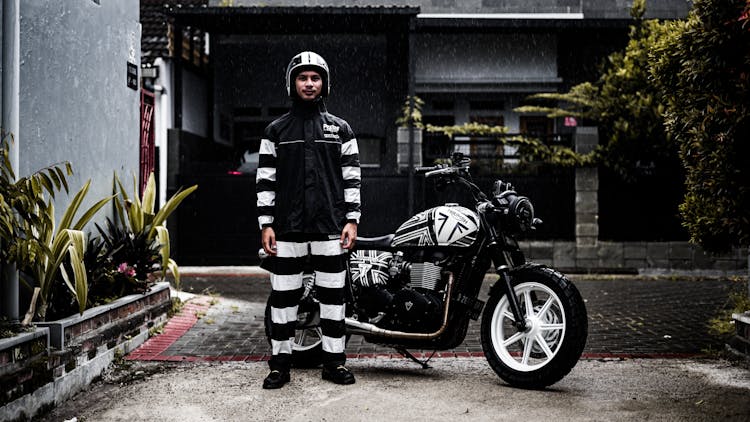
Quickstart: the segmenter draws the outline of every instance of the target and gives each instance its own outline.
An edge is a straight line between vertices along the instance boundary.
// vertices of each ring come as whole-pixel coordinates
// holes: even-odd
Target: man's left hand
[[[352,249],[355,243],[357,235],[357,223],[347,223],[343,229],[340,240],[341,247],[345,249]]]

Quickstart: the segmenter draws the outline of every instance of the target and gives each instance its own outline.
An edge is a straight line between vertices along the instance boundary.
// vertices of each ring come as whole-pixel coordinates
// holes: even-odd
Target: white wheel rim
[[[320,327],[298,330],[295,333],[295,337],[292,343],[292,351],[305,351],[313,349],[321,343],[322,339],[322,332]]]
[[[528,330],[519,333],[514,324],[514,318],[509,304],[507,294],[503,296],[496,307],[492,316],[490,332],[492,344],[494,350],[503,363],[514,370],[528,372],[536,370],[548,364],[559,351],[565,337],[566,329],[566,318],[563,306],[557,294],[548,287],[542,284],[534,282],[518,284],[514,289],[518,298],[521,311],[525,318]]]
[[[292,342],[292,351],[305,351],[313,349],[319,345],[322,341],[322,330],[319,325],[319,317],[316,310],[316,313],[304,312],[299,312],[297,316],[298,320],[297,322],[299,326],[307,328],[295,329],[295,336]]]

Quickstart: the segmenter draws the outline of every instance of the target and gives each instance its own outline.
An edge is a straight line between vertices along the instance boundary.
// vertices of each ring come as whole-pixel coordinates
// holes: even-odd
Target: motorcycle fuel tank
[[[472,210],[453,204],[447,204],[426,210],[414,216],[399,227],[392,242],[392,246],[439,246],[468,247],[476,240],[479,227],[479,219],[477,214]]]

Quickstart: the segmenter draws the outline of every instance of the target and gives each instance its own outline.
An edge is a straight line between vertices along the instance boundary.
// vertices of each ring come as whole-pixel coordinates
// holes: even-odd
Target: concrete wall
[[[94,179],[84,207],[111,193],[112,176],[115,171],[127,181],[132,180],[132,174],[137,174],[139,158],[140,92],[126,87],[127,62],[131,61],[140,67],[140,30],[138,0],[104,0],[97,2],[90,0],[68,0],[64,1],[24,0],[21,4],[20,175],[27,175],[50,164],[65,161],[70,161],[76,174],[69,179],[72,197],[87,179]],[[68,203],[64,193],[56,203],[58,220]]]

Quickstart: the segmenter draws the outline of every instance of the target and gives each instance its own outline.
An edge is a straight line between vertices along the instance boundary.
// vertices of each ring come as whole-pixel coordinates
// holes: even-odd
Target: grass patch
[[[724,339],[731,337],[736,333],[735,321],[732,318],[732,314],[741,313],[750,311],[750,298],[744,289],[741,291],[736,291],[729,294],[726,305],[720,310],[717,316],[709,320],[709,333]]]

